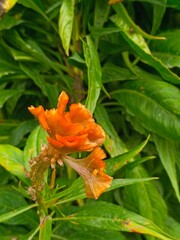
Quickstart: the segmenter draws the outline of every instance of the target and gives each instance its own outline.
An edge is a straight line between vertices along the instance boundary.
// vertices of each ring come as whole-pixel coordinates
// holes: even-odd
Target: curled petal
[[[113,178],[107,175],[103,172],[106,166],[105,162],[102,159],[106,156],[104,152],[101,148],[98,147],[94,149],[94,150],[87,158],[81,159],[74,159],[68,156],[64,156],[62,160],[70,166],[81,175],[84,181],[86,192],[87,197],[97,199],[106,189],[110,187]]]
[[[51,130],[50,129],[49,125],[48,124],[45,116],[45,112],[43,107],[41,106],[36,107],[36,108],[33,106],[29,107],[28,108],[28,109],[39,121],[42,127],[47,131]]]

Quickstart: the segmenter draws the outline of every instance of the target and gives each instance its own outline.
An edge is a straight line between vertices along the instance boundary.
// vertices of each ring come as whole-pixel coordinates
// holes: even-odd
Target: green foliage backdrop
[[[0,127],[0,172],[1,176],[0,187],[0,240],[19,239],[38,239],[42,240],[55,239],[77,240],[86,239],[131,240],[180,239],[180,192],[179,188],[180,174],[180,69],[180,0],[125,0],[121,2],[115,1],[99,0],[94,1],[90,0],[20,0],[16,1],[4,0],[0,5]],[[29,162],[30,158],[38,155],[41,145],[46,142],[46,134],[28,112],[27,107],[31,105],[37,106],[42,105],[47,109],[56,107],[58,96],[63,89],[70,95],[70,102],[82,102],[93,114],[97,122],[102,126],[106,133],[104,148],[107,154],[107,173],[114,177],[111,187],[97,200],[87,200],[82,181],[71,169],[59,167],[57,173],[56,188],[52,190],[44,188],[44,203],[49,212],[40,224],[37,206],[26,192],[31,183],[25,174],[29,169]]]

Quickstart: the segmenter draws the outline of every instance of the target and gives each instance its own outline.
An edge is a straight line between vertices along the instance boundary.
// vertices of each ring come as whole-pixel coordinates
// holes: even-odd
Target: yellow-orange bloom
[[[97,124],[95,122],[89,110],[85,108],[85,106],[79,103],[77,104],[72,104],[68,113],[65,110],[69,99],[67,94],[63,91],[60,95],[58,101],[57,109],[46,110],[46,112],[42,106],[36,107],[36,108],[32,106],[28,108],[31,113],[38,119],[43,128],[47,131],[49,135],[48,137],[48,141],[53,147],[57,149],[62,153],[68,154],[74,152],[91,151],[97,146],[101,146],[105,139],[105,134],[102,128]]]
[[[65,111],[69,99],[67,94],[63,91],[60,95],[58,101],[57,109],[44,110],[43,106],[36,107],[36,108],[32,106],[28,108],[31,113],[38,119],[41,125],[48,133],[48,140],[49,144],[47,147],[47,157],[54,160],[52,162],[54,165],[54,161],[62,164],[63,162],[67,164],[71,167],[81,175],[84,181],[86,192],[87,197],[96,199],[108,188],[109,188],[112,181],[112,178],[104,173],[106,166],[105,162],[103,160],[106,156],[104,152],[100,147],[103,143],[105,139],[105,134],[103,130],[100,125],[96,124],[89,110],[85,108],[85,106],[79,103],[77,104],[70,104],[69,111]],[[80,159],[75,159],[67,155],[74,152],[81,152],[83,151],[93,151],[86,158]]]

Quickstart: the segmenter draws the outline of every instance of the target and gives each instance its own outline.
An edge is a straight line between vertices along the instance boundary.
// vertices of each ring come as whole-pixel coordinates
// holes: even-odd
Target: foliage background
[[[153,240],[157,238],[164,239],[177,239],[180,235],[180,194],[179,190],[180,152],[180,99],[179,88],[180,80],[179,76],[180,58],[180,2],[176,0],[125,0],[121,3],[103,0],[78,0],[49,1],[37,0],[18,0],[15,6],[6,14],[6,8],[1,10],[3,14],[0,23],[0,131],[0,172],[1,176],[0,187],[0,238],[4,240],[13,238],[20,239],[122,239]],[[97,201],[86,199],[81,179],[69,168],[59,168],[56,183],[58,187],[51,192],[48,188],[44,190],[44,199],[47,205],[56,199],[56,205],[50,204],[44,222],[39,225],[39,217],[37,213],[37,206],[27,194],[27,188],[30,184],[25,175],[24,168],[28,169],[28,162],[31,157],[37,155],[41,144],[46,138],[45,134],[27,110],[30,105],[42,105],[46,108],[56,107],[58,95],[62,90],[66,91],[71,98],[71,103],[80,101],[86,105],[94,115],[97,122],[102,125],[106,133],[106,139],[104,147],[108,155],[107,164],[107,170],[114,178],[111,190],[103,194]],[[158,179],[149,182],[149,177],[158,177]],[[150,138],[147,145],[145,140],[150,133]]]

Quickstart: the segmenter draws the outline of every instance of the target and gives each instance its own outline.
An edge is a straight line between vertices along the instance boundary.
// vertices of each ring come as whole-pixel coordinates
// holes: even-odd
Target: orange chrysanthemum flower
[[[69,111],[65,111],[67,104],[69,99],[67,94],[63,91],[60,95],[58,101],[57,109],[45,110],[42,106],[36,107],[36,108],[32,106],[28,108],[31,113],[38,119],[41,125],[48,133],[48,141],[52,149],[54,148],[57,156],[57,150],[59,158],[56,162],[65,162],[75,170],[81,175],[84,181],[86,190],[87,197],[94,198],[98,198],[100,194],[104,192],[111,185],[112,178],[104,173],[106,165],[102,160],[106,156],[104,152],[100,147],[103,143],[105,139],[105,134],[103,130],[100,125],[96,124],[89,110],[85,108],[85,106],[79,103],[70,105]],[[83,159],[75,159],[66,155],[75,152],[82,152],[84,151],[93,151],[89,156]]]

